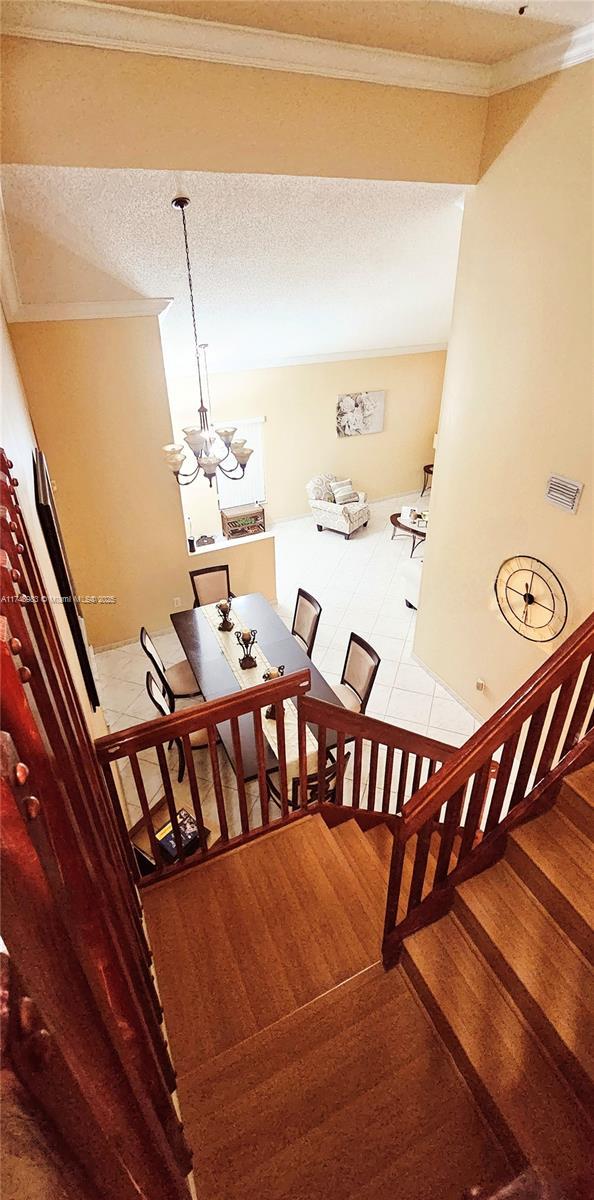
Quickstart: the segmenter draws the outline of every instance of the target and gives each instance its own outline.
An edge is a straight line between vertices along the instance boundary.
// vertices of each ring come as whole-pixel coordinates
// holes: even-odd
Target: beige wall
[[[22,384],[3,313],[2,312],[0,356],[2,375],[2,445],[14,465],[13,476],[19,480],[19,501],[38,562],[47,594],[58,596],[59,592],[36,511],[33,476],[33,451],[36,443]],[[101,712],[94,713],[89,702],[65,612],[60,605],[54,605],[54,611],[60,635],[87,723],[94,736],[99,736],[107,730]]]
[[[464,183],[477,180],[487,103],[484,98],[426,91],[77,46],[7,38],[3,40],[3,161],[71,166],[158,168]]]
[[[498,613],[492,583],[503,559],[522,552],[541,558],[559,575],[569,599],[568,634],[593,608],[592,271],[592,152],[591,129],[592,65],[587,63],[490,101],[483,177],[466,204],[452,329],[448,355],[415,651],[426,664],[476,710],[488,716],[559,643],[541,647],[517,636]],[[547,478],[554,471],[586,483],[580,509],[574,517],[554,507],[543,499]],[[481,696],[474,687],[477,676],[486,679],[487,691]]]
[[[116,595],[116,604],[87,605],[84,613],[89,639],[96,648],[136,638],[142,623],[154,631],[169,627],[175,597],[181,597],[182,607],[191,607],[192,596],[187,570],[217,561],[221,554],[198,558],[188,555],[178,487],[163,463],[160,447],[171,439],[171,427],[158,320],[150,317],[12,325],[11,333],[39,443],[46,455],[56,488],[55,498],[77,589],[85,595]],[[234,592],[259,590],[275,600],[274,542],[268,539],[248,546],[232,546],[227,553]]]
[[[420,484],[423,463],[433,461],[433,438],[438,422],[445,358],[445,350],[420,354],[330,362],[212,375],[211,392],[215,422],[252,417],[265,417],[263,432],[268,519],[275,520],[302,515],[308,508],[305,485],[314,474],[325,471],[353,479],[354,485],[374,499],[414,490]],[[336,399],[340,392],[377,389],[386,391],[384,430],[381,434],[339,439],[336,433]],[[170,384],[175,429],[179,430],[190,420],[195,399],[195,381],[183,380]]]

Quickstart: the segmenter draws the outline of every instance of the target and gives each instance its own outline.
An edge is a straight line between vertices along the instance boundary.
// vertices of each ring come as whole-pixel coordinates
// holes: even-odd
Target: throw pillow
[[[334,497],[337,504],[346,504],[358,501],[358,493],[353,489],[352,480],[346,478],[345,480],[333,482],[331,486]]]

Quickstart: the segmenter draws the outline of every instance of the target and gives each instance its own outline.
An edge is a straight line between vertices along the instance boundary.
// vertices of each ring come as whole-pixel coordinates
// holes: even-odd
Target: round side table
[[[428,464],[423,466],[424,479],[423,482],[423,487],[420,495],[423,496],[426,491],[430,488],[430,482],[432,478],[433,472],[433,464]]]

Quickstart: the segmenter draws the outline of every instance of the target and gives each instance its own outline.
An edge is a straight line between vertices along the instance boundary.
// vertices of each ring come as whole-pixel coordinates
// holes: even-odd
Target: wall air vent
[[[575,513],[578,507],[583,488],[583,484],[559,475],[552,475],[548,481],[545,496],[547,500],[571,513]]]

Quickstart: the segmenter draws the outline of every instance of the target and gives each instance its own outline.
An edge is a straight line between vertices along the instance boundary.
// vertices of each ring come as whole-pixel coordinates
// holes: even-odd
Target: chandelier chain
[[[182,206],[181,210],[184,239],[191,309],[196,360],[197,365],[199,389],[200,401],[201,407],[204,407],[203,395],[202,378],[199,350],[193,289],[189,249],[185,211]]]

